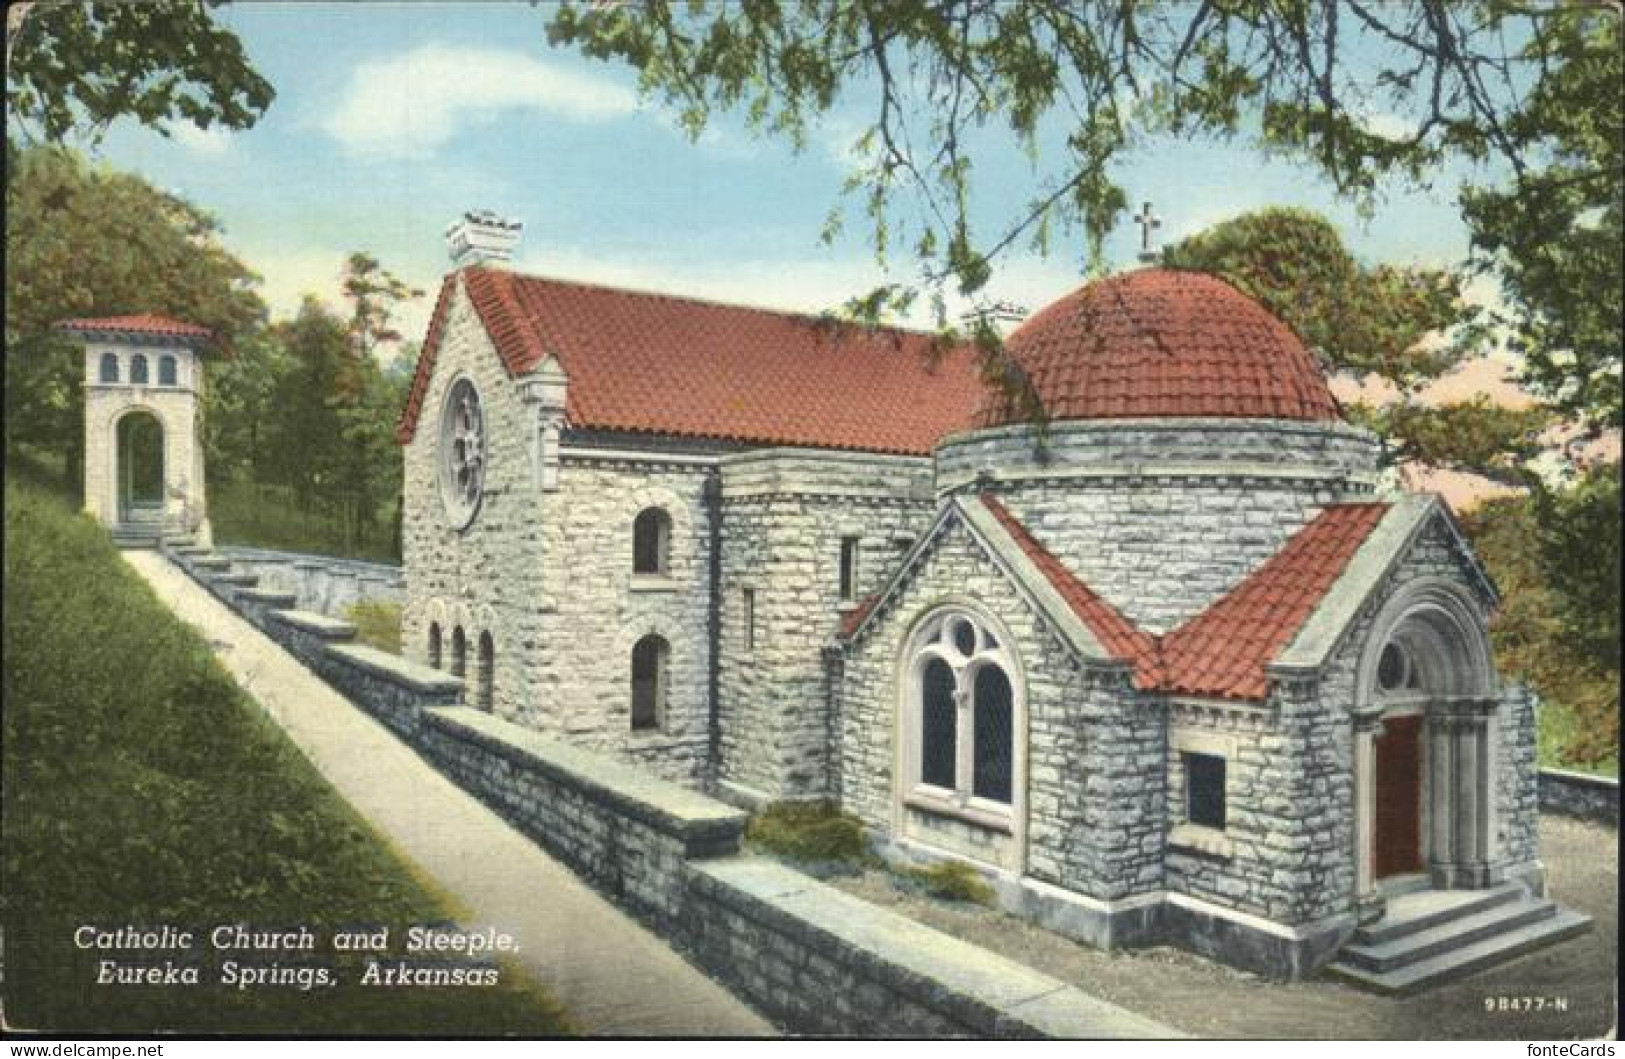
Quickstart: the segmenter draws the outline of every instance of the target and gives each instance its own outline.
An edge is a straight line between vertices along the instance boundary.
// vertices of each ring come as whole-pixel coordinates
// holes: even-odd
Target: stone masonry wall
[[[1090,678],[964,526],[954,521],[920,559],[921,564],[851,648],[846,658],[839,718],[840,798],[846,807],[882,836],[919,842],[1094,897],[1113,898],[1160,887],[1163,816],[1160,771],[1163,753],[1161,709],[1131,697],[1121,706],[1099,678]],[[975,611],[995,616],[1022,669],[1011,681],[1025,693],[1027,739],[1018,721],[1015,789],[1025,793],[1025,806],[1016,806],[1017,834],[1008,837],[952,819],[910,811],[902,816],[902,834],[897,833],[896,747],[891,734],[898,730],[898,661],[917,622],[942,604],[970,602]]]
[[[1051,424],[1045,445],[1038,448],[1032,428],[1004,428],[955,436],[938,447],[938,492],[992,489],[1030,530],[1086,584],[1151,633],[1166,632],[1206,608],[1270,556],[1330,502],[1371,489],[1376,450],[1368,434],[1345,425],[1243,420],[1167,420]]]
[[[257,575],[260,588],[293,593],[298,609],[339,617],[352,605],[360,602],[405,603],[405,579],[400,567],[392,564],[365,562],[311,554],[235,546],[220,546],[216,552],[231,559],[236,569]]]
[[[825,797],[830,794],[830,690],[823,654],[832,642],[843,613],[882,588],[903,553],[928,524],[933,508],[928,463],[915,459],[795,450],[772,450],[724,459],[722,466],[722,621],[720,659],[718,780],[756,796],[772,799]],[[839,599],[841,541],[858,538],[857,590],[850,602]],[[755,646],[747,643],[743,597],[747,588],[754,592]]]
[[[407,596],[402,615],[402,651],[412,661],[428,662],[429,625],[437,624],[441,630],[442,666],[450,669],[454,629],[462,628],[467,645],[466,677],[475,682],[480,635],[491,634],[496,668],[492,685],[495,715],[521,720],[534,718],[537,708],[532,693],[535,658],[540,640],[536,602],[543,594],[541,528],[529,445],[536,428],[534,411],[524,405],[461,286],[449,305],[436,360],[413,439],[404,448],[403,564]],[[479,393],[485,424],[484,492],[472,523],[459,531],[450,524],[442,503],[438,475],[441,416],[447,390],[458,377],[470,377]]]
[[[387,724],[438,767],[623,907],[652,925],[680,951],[734,989],[780,1026],[798,1033],[1082,1038],[1175,1036],[1170,1028],[1117,1008],[1040,974],[840,892],[767,859],[737,855],[746,817],[741,811],[608,758],[458,704],[463,682],[394,656],[337,642],[354,629],[329,618],[266,610],[267,602],[286,598],[273,590],[224,590],[221,597],[290,647],[295,644],[317,673]],[[169,552],[195,579],[228,571],[228,565],[201,548]]]
[[[709,746],[709,637],[711,520],[706,499],[707,483],[715,471],[703,463],[663,462],[657,457],[609,458],[566,447],[562,452],[559,491],[544,493],[540,504],[541,584],[530,605],[536,610],[536,643],[524,670],[534,700],[524,722],[539,730],[557,733],[574,743],[645,764],[667,778],[700,783],[707,773]],[[631,655],[636,642],[653,633],[669,644],[664,710],[658,730],[631,730]],[[665,511],[671,520],[666,575],[633,574],[633,526],[638,513],[651,506]]]

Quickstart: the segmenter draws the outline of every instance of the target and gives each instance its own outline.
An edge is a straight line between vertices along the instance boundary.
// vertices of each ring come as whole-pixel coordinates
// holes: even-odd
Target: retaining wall
[[[224,546],[217,549],[217,554],[230,559],[237,571],[256,575],[262,588],[294,593],[296,609],[341,617],[348,607],[358,602],[403,603],[405,596],[404,574],[398,565],[366,562],[305,553],[289,552],[239,546]]]
[[[345,643],[355,632],[349,623],[281,606],[287,595],[219,576],[232,573],[201,549],[179,549],[171,558],[358,705],[388,725],[436,766],[785,1029],[798,1033],[876,1036],[1173,1037],[1179,1034],[1032,970],[852,897],[768,859],[740,854],[747,813],[603,755],[564,744],[490,714],[460,706],[462,680],[386,653]]]
[[[1620,813],[1619,782],[1617,778],[1598,776],[1564,770],[1544,769],[1539,772],[1539,802],[1541,811],[1618,826]]]

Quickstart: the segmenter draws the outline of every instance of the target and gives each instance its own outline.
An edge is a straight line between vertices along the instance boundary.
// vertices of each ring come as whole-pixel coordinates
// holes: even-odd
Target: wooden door
[[[1423,718],[1419,716],[1385,717],[1382,734],[1376,739],[1376,804],[1373,845],[1374,875],[1379,878],[1420,871],[1423,867],[1421,849],[1421,796],[1422,792],[1421,739]]]

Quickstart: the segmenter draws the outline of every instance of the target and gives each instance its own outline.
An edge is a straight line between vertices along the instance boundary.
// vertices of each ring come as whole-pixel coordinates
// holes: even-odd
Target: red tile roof
[[[1160,664],[1156,639],[1141,629],[1084,584],[1035,538],[1025,526],[993,494],[982,494],[981,501],[1094,635],[1112,658],[1133,664],[1136,685],[1145,689],[1155,688],[1160,676]]]
[[[982,393],[972,350],[939,347],[929,334],[839,324],[815,317],[514,274],[508,271],[474,267],[446,278],[397,433],[403,444],[413,436],[458,274],[509,373],[525,373],[555,354],[570,380],[567,413],[571,426],[713,439],[925,455],[941,436],[968,427]]]
[[[1190,621],[1159,638],[1144,632],[1080,581],[1021,524],[995,496],[984,494],[981,500],[1112,657],[1133,664],[1135,686],[1143,690],[1241,700],[1263,700],[1269,687],[1265,667],[1288,645],[1389,508],[1381,503],[1330,505],[1236,587]]]
[[[1263,699],[1267,686],[1264,669],[1291,641],[1388,509],[1387,503],[1329,505],[1280,550],[1210,608],[1163,637],[1164,689],[1171,692],[1244,699]]]
[[[1259,304],[1217,278],[1198,273],[1152,268],[1120,274],[1085,285],[1032,317],[1007,339],[1006,354],[1028,379],[1051,420],[1177,416],[1339,420],[1339,409],[1312,357],[1292,331]],[[978,414],[978,425],[998,425],[1021,421],[1027,413],[1009,396],[993,393]]]
[[[57,329],[91,334],[98,333],[128,333],[202,340],[213,342],[217,336],[211,329],[155,314],[138,314],[95,318],[84,318],[65,320],[56,324]]]

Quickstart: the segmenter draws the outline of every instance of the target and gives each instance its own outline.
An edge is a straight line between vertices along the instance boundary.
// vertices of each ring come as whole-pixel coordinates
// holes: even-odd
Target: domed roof
[[[1312,356],[1291,330],[1262,306],[1219,279],[1204,274],[1155,268],[1124,273],[1084,285],[1037,313],[1006,340],[1006,353],[1028,378],[1049,420],[1160,417],[1217,417],[1336,421],[1342,416]],[[1026,421],[1031,411],[1009,394],[993,393],[979,412],[979,425],[993,426]]]

